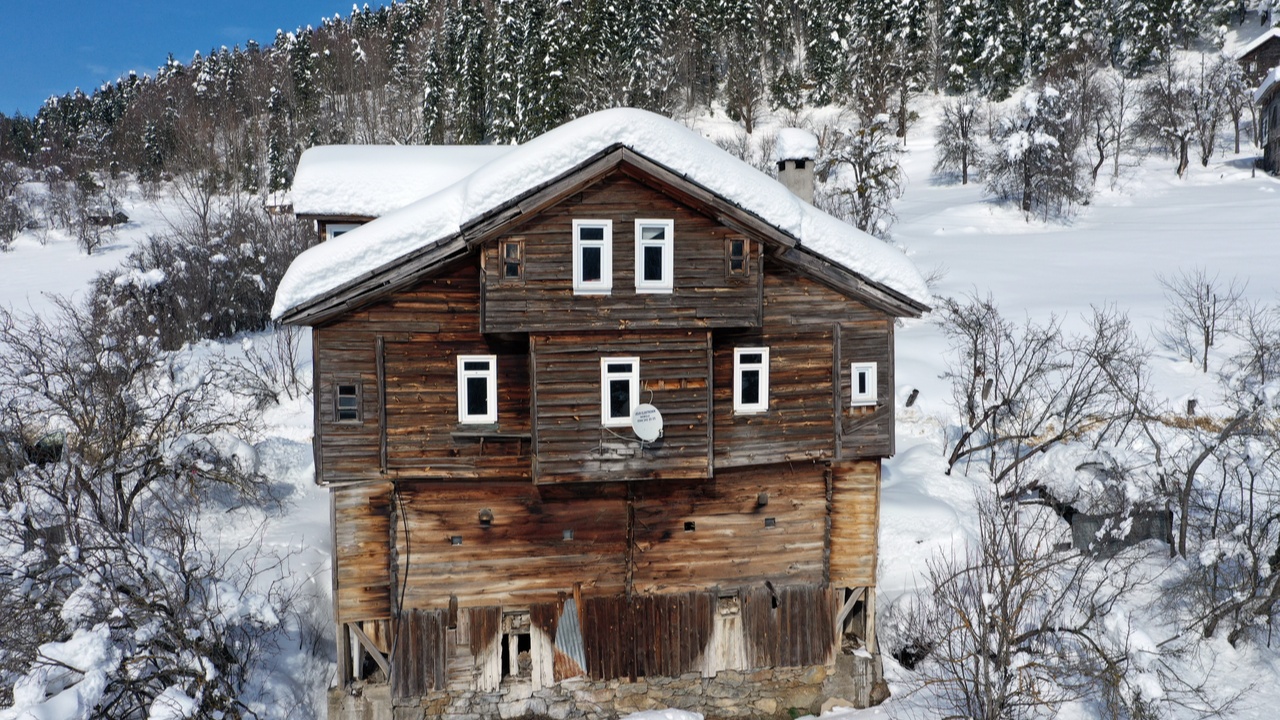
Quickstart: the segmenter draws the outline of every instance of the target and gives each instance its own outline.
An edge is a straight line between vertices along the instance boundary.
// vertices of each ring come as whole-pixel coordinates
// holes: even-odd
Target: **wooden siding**
[[[550,208],[528,222],[510,230],[503,236],[524,238],[524,278],[519,281],[504,280],[498,255],[500,239],[489,240],[482,248],[484,275],[483,327],[486,332],[524,332],[675,328],[754,327],[760,324],[760,242],[750,242],[749,272],[746,278],[729,278],[727,271],[725,238],[741,235],[689,207],[617,171],[596,184]],[[574,295],[572,284],[572,221],[577,220],[612,220],[612,292],[608,295]],[[674,276],[672,293],[637,293],[635,286],[635,224],[636,219],[673,219]]]
[[[337,619],[339,623],[389,618],[391,614],[390,601],[390,523],[391,485],[386,483],[334,490],[332,500],[334,505],[335,529],[334,563],[337,580]]]
[[[827,663],[831,655],[834,642],[834,595],[826,585],[772,587],[755,586],[743,593],[742,604],[743,624],[747,641],[747,664],[754,668],[781,666],[803,666]]]
[[[699,670],[711,633],[716,597],[707,591],[671,595],[591,597],[583,602],[583,631],[588,673],[597,680],[653,676],[675,676]]]
[[[880,461],[855,461],[834,464],[832,468],[832,485],[830,579],[832,585],[840,587],[875,587],[878,557],[877,546],[880,490]]]
[[[398,572],[406,579],[404,608],[446,607],[453,596],[460,608],[488,605],[523,605],[556,600],[559,594],[580,582],[584,592],[612,594],[623,590],[627,523],[625,502],[618,497],[544,498],[532,484],[485,484],[405,483],[400,486],[405,518],[394,530],[399,556]],[[485,528],[478,519],[484,508],[492,512],[493,522]],[[572,541],[562,537],[566,528],[575,531]],[[461,537],[462,545],[451,545],[452,536]]]
[[[709,476],[709,403],[708,374],[709,332],[695,331],[646,331],[575,334],[533,334],[530,341],[535,389],[535,480],[540,483],[590,482],[653,479],[699,479]],[[605,428],[602,423],[600,359],[604,357],[639,357],[640,401],[653,404],[664,415],[663,437],[643,447],[628,426]]]
[[[411,610],[400,614],[396,652],[392,664],[391,683],[393,696],[397,698],[422,697],[429,691],[443,689],[445,685],[447,659],[446,636],[447,613],[442,610]]]
[[[779,262],[766,260],[765,266],[764,333],[776,333],[787,327],[826,327],[840,337],[831,364],[840,370],[840,389],[831,401],[839,405],[840,428],[838,445],[833,443],[834,458],[887,457],[894,453],[893,437],[895,388],[893,366],[894,317],[855,302]],[[877,362],[877,405],[873,407],[850,407],[851,364],[855,362]],[[771,371],[778,366],[776,362],[771,362]]]
[[[682,592],[712,587],[733,588],[768,580],[776,584],[824,582],[827,499],[825,465],[812,463],[794,463],[717,473],[714,482],[700,485],[673,482],[665,487],[642,485],[634,487],[634,556],[633,583],[635,592]],[[765,527],[767,518],[773,518],[774,527]],[[692,532],[684,529],[687,522],[694,523]],[[768,504],[759,505],[763,493]]]
[[[714,355],[715,399],[715,465],[717,469],[797,460],[829,458],[835,456],[834,413],[831,387],[833,342],[831,325],[819,326],[813,329],[788,326],[768,327],[762,332],[719,334],[716,339]],[[738,414],[733,407],[735,347],[769,347],[768,411]]]
[[[386,342],[385,361],[387,384],[387,463],[390,470],[422,477],[517,480],[530,478],[529,391],[527,342],[488,342],[477,334],[415,334],[404,342]],[[458,423],[457,356],[462,355],[483,355],[496,354],[498,420],[495,426]]]
[[[320,448],[320,481],[327,483],[404,478],[467,479],[529,479],[531,460],[528,366],[525,340],[487,337],[479,332],[479,272],[472,261],[454,267],[380,303],[352,313],[315,331],[317,375],[317,443]],[[491,426],[462,425],[457,422],[457,354],[498,354],[498,422]],[[362,422],[336,423],[333,410],[336,383],[358,381],[361,386]]]

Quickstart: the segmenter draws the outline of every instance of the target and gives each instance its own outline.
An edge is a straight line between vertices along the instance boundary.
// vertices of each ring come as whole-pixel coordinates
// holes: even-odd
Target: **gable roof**
[[[1240,60],[1251,54],[1259,49],[1270,41],[1280,38],[1280,28],[1273,27],[1260,35],[1236,53],[1236,59]]]
[[[848,273],[917,313],[927,309],[928,290],[916,267],[899,250],[799,200],[782,185],[669,118],[636,109],[610,109],[577,119],[525,143],[440,191],[302,253],[292,262],[277,291],[272,317],[296,321],[332,300],[351,306],[352,298],[341,298],[344,292],[367,299],[371,287],[386,286],[389,278],[422,271],[465,250],[464,230],[487,224],[505,211],[519,213],[518,202],[593,166],[630,156],[635,162],[646,162],[704,191],[752,224],[752,218],[792,247],[789,252],[822,267]]]
[[[295,214],[304,217],[378,217],[439,191],[472,173],[478,168],[512,151],[512,145],[461,146],[333,145],[312,147],[303,152],[298,164],[290,194]]]

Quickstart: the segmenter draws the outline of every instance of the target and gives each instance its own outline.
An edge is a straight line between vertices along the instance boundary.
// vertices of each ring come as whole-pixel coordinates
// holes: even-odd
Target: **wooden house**
[[[718,717],[786,717],[789,709],[815,710],[830,696],[866,704],[875,672],[874,608],[880,461],[894,452],[894,321],[927,311],[921,277],[901,253],[798,200],[780,185],[667,118],[619,108],[576,120],[492,160],[434,194],[311,249],[296,260],[277,292],[276,317],[313,328],[317,481],[331,489],[340,689],[331,697],[331,717],[436,717],[441,715],[607,717],[649,707],[690,707]]]
[[[1280,28],[1271,28],[1244,47],[1236,55],[1237,61],[1240,65],[1248,84],[1255,87],[1261,83],[1271,69],[1280,64]]]
[[[1280,167],[1280,116],[1280,66],[1269,71],[1254,94],[1254,101],[1258,109],[1258,136],[1262,149],[1262,155],[1258,167],[1274,175]]]

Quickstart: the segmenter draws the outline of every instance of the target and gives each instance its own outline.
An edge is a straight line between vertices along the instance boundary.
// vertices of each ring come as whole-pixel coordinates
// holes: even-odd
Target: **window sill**
[[[474,425],[461,425],[451,432],[451,437],[456,440],[482,439],[531,440],[532,435],[528,432],[502,432],[498,425],[476,424]]]

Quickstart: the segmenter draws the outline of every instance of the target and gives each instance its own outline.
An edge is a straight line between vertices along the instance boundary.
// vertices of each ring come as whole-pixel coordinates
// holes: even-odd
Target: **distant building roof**
[[[439,146],[431,145],[334,145],[312,147],[302,154],[290,193],[295,214],[306,216],[359,217],[379,217],[447,187],[483,165],[512,151],[516,145]]]
[[[1262,34],[1236,53],[1236,59],[1239,60],[1256,51],[1269,41],[1280,39],[1280,28],[1273,27]]]

